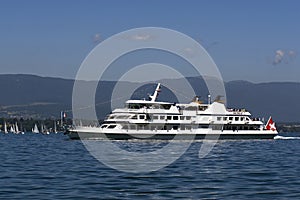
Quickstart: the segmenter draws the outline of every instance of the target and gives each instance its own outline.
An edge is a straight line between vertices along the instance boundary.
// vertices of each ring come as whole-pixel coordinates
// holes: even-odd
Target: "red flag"
[[[272,119],[272,117],[270,117],[265,127],[267,131],[268,130],[276,131],[276,128],[275,123]]]

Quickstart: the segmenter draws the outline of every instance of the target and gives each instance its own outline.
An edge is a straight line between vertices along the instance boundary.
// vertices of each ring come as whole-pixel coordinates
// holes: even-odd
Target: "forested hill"
[[[68,111],[71,110],[72,96],[72,91],[74,80],[55,78],[43,77],[31,75],[0,75],[0,117],[31,117],[36,118],[59,117],[60,111],[64,110]],[[239,108],[245,108],[250,111],[255,116],[267,117],[271,114],[275,120],[279,122],[300,122],[300,83],[286,82],[254,83],[243,81],[232,81],[225,83],[227,98],[227,103],[228,107]],[[116,82],[101,82],[101,87],[105,88],[104,93],[96,93],[96,102],[105,102],[110,98],[111,92]],[[201,78],[189,78],[191,84],[201,88],[201,92],[200,96],[205,96],[207,91]],[[105,103],[97,106],[99,118],[103,118],[110,110],[110,104]],[[149,93],[153,92],[154,85],[142,88],[141,91],[135,93],[135,98],[143,98]],[[160,100],[173,100],[174,96],[171,91],[163,89],[159,96]],[[84,83],[88,86],[89,82]],[[135,84],[133,83],[125,83],[128,84]]]

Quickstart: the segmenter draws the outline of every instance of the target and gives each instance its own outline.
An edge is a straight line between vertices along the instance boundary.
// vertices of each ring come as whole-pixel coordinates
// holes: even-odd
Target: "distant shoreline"
[[[21,131],[29,131],[33,128],[36,123],[38,127],[44,126],[48,128],[46,129],[54,130],[55,123],[56,125],[58,130],[62,131],[64,130],[63,126],[70,126],[73,124],[71,118],[67,118],[62,123],[61,119],[35,119],[31,118],[27,119],[19,118],[0,118],[0,130],[3,131],[4,123],[6,123],[8,127],[15,125],[17,123],[20,128]],[[280,123],[276,123],[276,125],[278,132],[288,133],[293,132],[300,132],[300,122],[278,122]]]
[[[49,119],[59,118],[60,112],[62,111],[66,112],[69,118],[72,118],[72,95],[74,80],[61,78],[49,77],[44,77],[36,75],[12,74],[6,75],[0,73],[0,89],[1,93],[0,104],[0,118]],[[267,119],[270,115],[277,122],[292,123],[299,120],[300,107],[297,105],[300,101],[300,83],[294,82],[280,82],[258,83],[253,83],[246,81],[230,81],[225,83],[227,101],[227,107],[236,108],[246,108],[251,112],[252,116]],[[99,91],[104,88],[104,93],[97,92],[94,99],[97,103],[97,114],[98,118],[105,118],[106,115],[111,112],[110,103],[101,103],[108,102],[116,83],[112,81],[103,81],[98,86]],[[201,77],[189,77],[188,80],[198,96],[205,102],[208,92],[205,82]],[[153,92],[151,86],[141,87],[135,83],[127,82],[123,82],[131,86],[137,86],[139,90],[134,98],[141,99],[148,95],[146,94]],[[172,97],[176,96],[176,91],[168,91],[166,87],[159,97],[160,99],[170,101],[177,101]],[[175,85],[176,80],[169,80]],[[194,97],[186,96],[186,99],[191,99]],[[90,83],[84,83],[86,87]],[[285,130],[292,127],[284,127]]]

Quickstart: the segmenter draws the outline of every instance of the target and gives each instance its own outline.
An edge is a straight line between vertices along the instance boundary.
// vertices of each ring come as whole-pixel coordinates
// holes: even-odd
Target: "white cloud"
[[[135,35],[128,36],[124,39],[127,39],[137,41],[145,41],[150,40],[154,38],[155,37],[149,34],[137,34]]]
[[[274,55],[272,63],[273,65],[277,65],[283,63],[283,61],[286,65],[287,64],[291,62],[295,59],[296,55],[296,52],[293,50],[288,50],[284,51],[284,50],[279,49],[275,51],[275,55]]]
[[[276,65],[282,62],[284,57],[285,53],[284,51],[279,49],[280,50],[276,50],[275,52],[275,56],[273,61],[273,65]]]

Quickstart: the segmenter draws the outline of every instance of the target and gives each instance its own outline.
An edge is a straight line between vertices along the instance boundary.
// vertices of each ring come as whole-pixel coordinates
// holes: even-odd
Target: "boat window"
[[[139,109],[139,105],[137,104],[128,104],[128,108],[131,109]]]
[[[227,117],[223,117],[223,120],[226,121],[227,121]]]
[[[106,128],[108,126],[106,125],[102,125],[101,128]]]
[[[126,115],[120,115],[115,117],[118,119],[127,119],[129,117]]]
[[[221,121],[221,117],[217,117],[217,121]]]
[[[156,129],[159,130],[164,130],[164,126],[158,124]]]
[[[158,116],[153,116],[153,119],[157,120],[158,118]]]
[[[132,103],[128,105],[129,110],[130,109],[134,109],[149,108],[151,105],[152,107],[152,105],[140,103],[135,103],[137,104]]]
[[[132,119],[137,119],[137,115],[135,115],[130,118]]]
[[[239,121],[239,117],[235,117],[235,121]]]
[[[172,116],[167,116],[167,120],[171,120],[172,118]]]
[[[233,117],[229,117],[229,120],[233,120]]]
[[[178,116],[173,116],[173,120],[178,120]]]
[[[164,105],[160,105],[165,109],[170,109],[171,105],[172,104],[166,104]]]
[[[139,119],[145,119],[145,115],[139,115]]]
[[[123,125],[122,128],[123,129],[128,129],[128,126],[127,125]]]
[[[191,106],[184,108],[187,110],[196,111],[197,109],[197,107],[195,106]]]
[[[109,119],[114,119],[115,117],[116,116],[113,115],[109,116]]]
[[[135,130],[136,128],[136,126],[134,125],[130,125],[130,129]]]
[[[191,120],[191,116],[186,116],[186,120]]]
[[[197,127],[202,128],[209,128],[209,126],[207,125],[200,125]]]
[[[106,128],[111,129],[113,129],[117,126],[115,125],[110,125]]]
[[[143,125],[138,125],[137,128],[139,130],[144,130],[145,128],[145,126]]]
[[[173,126],[173,130],[178,130],[178,126]]]
[[[180,120],[184,120],[185,118],[185,116],[180,116]]]
[[[165,116],[160,116],[160,119],[163,120],[165,119]]]
[[[244,117],[241,117],[240,120],[243,121],[244,121]]]
[[[206,106],[199,106],[199,110],[202,111],[206,110],[208,107]]]
[[[158,104],[154,104],[149,107],[152,109],[161,109],[161,106]]]

